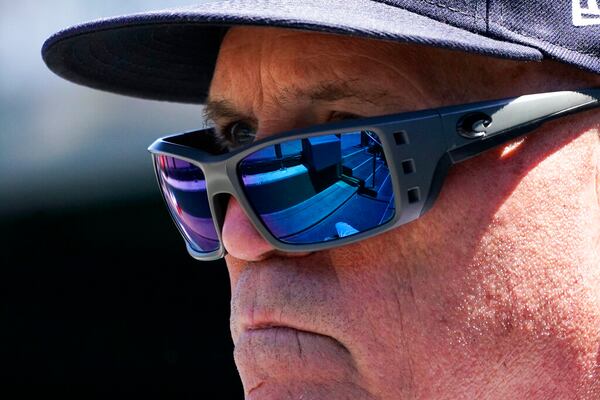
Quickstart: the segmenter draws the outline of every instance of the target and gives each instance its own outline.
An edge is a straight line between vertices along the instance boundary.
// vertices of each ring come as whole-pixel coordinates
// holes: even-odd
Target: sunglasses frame
[[[600,106],[600,87],[571,91],[551,92],[426,110],[324,124],[273,135],[227,153],[219,154],[214,142],[211,128],[158,138],[147,150],[155,156],[162,155],[186,161],[201,169],[205,177],[208,202],[219,241],[219,249],[206,254],[195,250],[173,214],[162,189],[160,191],[174,221],[185,240],[189,254],[197,260],[208,261],[223,258],[226,254],[222,239],[222,232],[229,195],[234,196],[261,236],[276,249],[286,252],[309,252],[335,248],[367,239],[415,220],[431,209],[438,196],[448,171],[452,165],[479,155],[488,150],[531,132],[547,121]],[[379,137],[389,170],[394,194],[395,212],[391,220],[381,225],[360,233],[326,242],[305,244],[290,244],[278,240],[261,221],[245,194],[238,169],[240,162],[251,154],[266,147],[289,141],[325,135],[355,133],[359,131],[371,131]],[[402,163],[411,160],[413,167],[410,173],[403,172]],[[154,172],[160,186],[159,172],[153,157]]]

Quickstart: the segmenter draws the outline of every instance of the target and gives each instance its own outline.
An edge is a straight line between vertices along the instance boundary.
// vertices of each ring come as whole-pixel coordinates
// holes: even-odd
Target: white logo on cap
[[[583,1],[583,3],[587,3],[587,7],[582,7],[582,0],[573,0],[573,23],[575,26],[579,26],[600,25],[600,9],[598,5],[598,0],[591,0]]]

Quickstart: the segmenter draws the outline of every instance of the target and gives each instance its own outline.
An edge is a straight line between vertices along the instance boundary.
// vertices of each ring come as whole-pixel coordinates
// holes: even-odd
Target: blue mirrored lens
[[[289,244],[307,244],[334,240],[364,232],[384,224],[393,218],[395,211],[391,178],[379,137],[369,130],[359,132],[320,136],[299,140],[293,140],[261,149],[242,160],[239,169],[243,187],[249,201],[265,225],[276,238]]]
[[[196,251],[202,253],[210,253],[219,249],[219,242],[209,207],[205,178],[201,169],[185,161],[168,156],[156,155],[154,159],[157,169],[160,186],[172,216],[190,245]]]

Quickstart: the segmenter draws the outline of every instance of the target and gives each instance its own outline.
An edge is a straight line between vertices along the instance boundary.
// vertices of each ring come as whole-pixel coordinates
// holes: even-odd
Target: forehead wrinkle
[[[392,62],[384,62],[376,57],[365,54],[355,54],[354,57],[365,60],[365,65],[376,65],[383,69],[386,69],[390,71],[398,77],[398,81],[402,81],[403,90],[405,90],[407,86],[418,94],[421,99],[428,99],[429,95],[425,91],[420,83],[423,83],[419,80],[423,77],[412,75],[408,70],[401,68],[401,60],[394,59],[390,60]]]
[[[425,61],[428,55],[423,52],[417,53],[411,48],[404,44],[375,41],[368,47],[363,47],[364,43],[360,42],[359,51],[350,52],[333,50],[328,52],[327,57],[335,62],[350,62],[355,68],[351,69],[355,78],[349,79],[342,79],[336,72],[335,67],[331,72],[337,77],[331,82],[338,82],[342,85],[346,82],[350,92],[355,92],[358,96],[351,96],[363,100],[378,100],[391,94],[387,91],[381,90],[379,95],[368,96],[366,91],[350,88],[350,83],[357,82],[356,89],[363,83],[369,83],[374,86],[373,82],[367,80],[386,71],[388,77],[392,76],[399,83],[398,87],[405,93],[408,88],[424,102],[431,103],[432,97],[431,90],[427,90],[427,83],[433,80],[431,75],[436,69],[419,67],[415,69],[415,65]],[[323,63],[323,55],[312,55],[308,54],[303,56],[304,62],[311,62],[315,59],[317,64]],[[393,95],[403,95],[403,93],[393,93]]]
[[[358,85],[354,86],[351,84],[360,82],[360,79],[356,78],[355,79],[324,81],[320,82],[313,88],[305,92],[304,95],[309,98],[312,102],[316,102],[320,101],[325,102],[333,102],[345,99],[351,98],[367,102],[372,104],[376,104],[376,101],[389,96],[389,92],[386,90],[373,90],[367,91],[357,89]]]
[[[361,90],[351,84],[360,81],[360,79],[346,79],[348,80],[337,79],[319,81],[312,83],[305,88],[296,85],[287,87],[279,87],[276,92],[271,97],[274,103],[284,108],[288,106],[292,106],[299,101],[307,101],[312,105],[319,103],[331,103],[342,100],[353,99],[377,105],[377,101],[390,95],[389,91],[381,89],[373,90]]]

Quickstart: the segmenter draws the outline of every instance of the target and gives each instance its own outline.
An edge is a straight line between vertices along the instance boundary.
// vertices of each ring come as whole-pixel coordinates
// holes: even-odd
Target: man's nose
[[[261,236],[247,216],[237,200],[232,196],[229,201],[222,232],[222,236],[223,244],[229,255],[239,259],[250,261],[259,261],[274,255],[285,256],[302,256],[310,253],[283,253],[278,251],[267,241]]]

